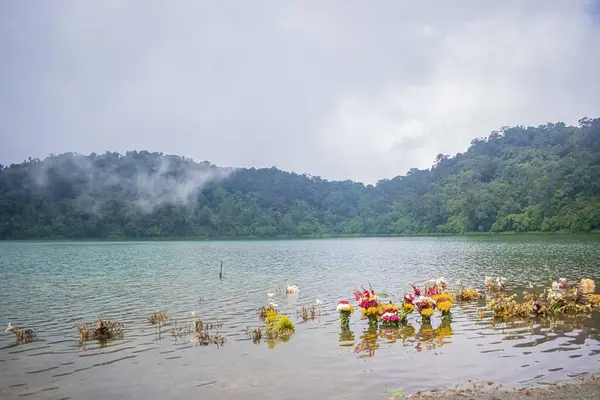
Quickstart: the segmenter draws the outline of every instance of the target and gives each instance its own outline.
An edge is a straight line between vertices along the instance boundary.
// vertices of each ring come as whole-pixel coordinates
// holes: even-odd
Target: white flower
[[[318,306],[322,304],[322,301],[321,300],[317,298],[315,302],[316,305]]]
[[[337,312],[348,311],[350,311],[350,306],[349,304],[345,304],[341,303],[342,304],[338,304],[337,309],[336,307]]]
[[[277,304],[276,304],[271,301],[269,301],[269,306],[273,306],[271,307],[276,308],[277,306]]]
[[[274,293],[270,292],[265,293],[267,294],[268,298],[270,298],[274,297]]]

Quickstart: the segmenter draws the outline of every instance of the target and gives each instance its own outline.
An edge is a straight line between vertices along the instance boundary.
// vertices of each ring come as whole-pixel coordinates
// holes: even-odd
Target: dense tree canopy
[[[584,232],[600,229],[600,119],[583,118],[576,128],[559,123],[533,127],[507,127],[484,138],[473,140],[468,150],[453,157],[438,155],[432,168],[425,170],[412,169],[407,175],[380,181],[374,186],[348,181],[339,182],[282,171],[276,168],[230,170],[180,157],[142,151],[85,156],[71,153],[0,167],[0,239],[45,238],[159,237],[296,236],[310,235],[452,233],[518,231],[565,231]]]

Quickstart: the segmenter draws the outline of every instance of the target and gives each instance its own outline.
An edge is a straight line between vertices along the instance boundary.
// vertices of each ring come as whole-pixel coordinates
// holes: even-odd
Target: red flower
[[[420,296],[421,294],[421,293],[420,289],[413,285],[411,286],[413,287],[415,296]]]

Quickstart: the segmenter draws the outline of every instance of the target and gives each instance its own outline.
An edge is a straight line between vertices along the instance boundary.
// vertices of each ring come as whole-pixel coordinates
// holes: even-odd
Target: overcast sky
[[[146,0],[48,1],[0,0],[0,163],[7,164],[31,157],[45,158],[49,153],[145,150],[177,154],[226,166],[272,166],[331,179],[352,179],[370,183],[406,173],[411,167],[428,168],[438,153],[453,154],[466,149],[473,138],[484,136],[504,125],[538,125],[552,120],[575,124],[582,116],[600,116],[600,7],[589,2],[572,0],[508,1],[280,1],[156,1]]]

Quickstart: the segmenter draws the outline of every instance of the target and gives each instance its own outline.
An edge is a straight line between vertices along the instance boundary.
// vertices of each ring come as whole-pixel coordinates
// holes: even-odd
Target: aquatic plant
[[[354,307],[346,300],[340,300],[335,310],[340,313],[340,323],[342,331],[346,331],[350,329],[350,316],[354,311]]]
[[[314,305],[304,306],[302,306],[302,307],[298,312],[301,318],[305,323],[306,322],[310,319],[311,320],[317,319],[316,318],[321,315],[321,310],[320,305],[322,304],[320,300],[318,298]]]
[[[265,326],[266,334],[267,338],[273,339],[290,337],[295,331],[295,326],[287,316],[282,315],[277,312],[273,310],[268,310],[265,321]]]
[[[209,330],[214,326],[220,327],[218,326],[222,325],[218,322],[214,325],[204,323],[194,311],[192,314],[195,319],[194,322],[194,334],[191,339],[192,342],[195,342],[203,346],[207,346],[210,344],[214,344],[218,347],[223,345],[227,340],[226,338],[218,334],[218,332],[214,335],[211,334]]]
[[[361,308],[362,315],[368,318],[369,324],[371,326],[377,326],[380,317],[382,313],[380,299],[376,295],[374,290],[371,286],[369,290],[362,288],[362,291],[358,290],[355,290],[354,293],[355,298]]]
[[[160,326],[169,320],[169,317],[167,313],[157,311],[157,312],[152,313],[148,319],[149,323],[154,325],[157,324]]]
[[[600,294],[594,294],[590,296],[589,301],[589,302],[592,307],[592,308],[596,309],[600,308]]]
[[[572,315],[587,314],[591,312],[596,301],[596,295],[590,294],[589,289],[595,286],[592,280],[586,280],[575,286],[562,277],[557,281],[552,282],[550,287],[539,294],[532,290],[523,292],[523,299],[520,303],[516,299],[516,293],[510,296],[502,295],[497,296],[486,304],[486,308],[492,310],[496,318],[508,319],[517,317],[526,318],[537,317],[549,315]]]
[[[260,344],[261,340],[263,336],[262,330],[259,328],[255,328],[253,329],[248,329],[247,333],[252,339],[253,343],[258,344]]]
[[[271,302],[268,303],[268,304],[261,307],[257,310],[257,314],[259,318],[259,319],[264,321],[266,317],[268,312],[271,311],[278,312],[277,309],[277,304],[275,304]]]
[[[104,319],[99,318],[95,323],[85,324],[78,327],[79,342],[83,342],[91,340],[106,341],[122,338],[123,334],[124,325],[120,323]]]
[[[21,329],[12,325],[10,321],[4,333],[12,333],[16,336],[17,343],[21,344],[25,343],[29,343],[37,340],[37,336],[34,329]]]
[[[194,324],[190,324],[183,321],[176,320],[172,326],[171,329],[171,335],[177,338],[191,335],[195,330]]]

